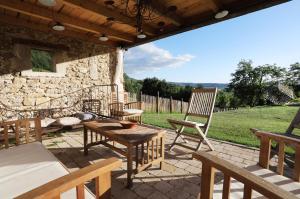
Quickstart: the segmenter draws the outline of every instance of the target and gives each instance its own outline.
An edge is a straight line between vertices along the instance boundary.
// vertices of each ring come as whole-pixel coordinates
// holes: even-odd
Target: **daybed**
[[[0,199],[11,198],[61,198],[110,198],[111,176],[111,171],[121,165],[121,162],[115,158],[111,158],[97,163],[71,173],[63,165],[54,155],[45,148],[41,142],[41,122],[39,118],[33,119],[26,119],[0,123],[0,125],[3,129],[4,142],[0,144],[4,149],[0,151]],[[95,178],[96,196],[89,191],[84,185],[84,183]],[[13,126],[15,135],[15,139],[14,143],[8,140],[8,128]],[[30,121],[34,121],[35,125],[34,129],[30,128]],[[19,145],[14,147],[9,147],[14,144]],[[24,141],[27,144],[20,144]]]

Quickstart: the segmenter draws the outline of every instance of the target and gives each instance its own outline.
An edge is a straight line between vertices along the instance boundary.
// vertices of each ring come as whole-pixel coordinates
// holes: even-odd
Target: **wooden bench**
[[[112,158],[95,163],[72,173],[69,173],[62,163],[49,151],[41,144],[41,134],[40,121],[37,117],[33,119],[27,119],[5,122],[0,123],[4,140],[0,145],[6,148],[0,151],[0,198],[20,198],[24,199],[43,198],[76,198],[80,199],[101,198],[110,198],[111,182],[111,171],[116,168],[121,166],[121,161],[115,158]],[[83,185],[88,181],[95,179],[95,196]],[[15,139],[13,142],[8,137],[8,129],[14,129]],[[35,124],[34,128],[29,127],[32,120]],[[14,143],[19,146],[11,147]]]
[[[300,198],[300,149],[300,140],[269,132],[265,132],[254,129],[252,129],[255,135],[259,138],[261,143],[260,148],[259,161],[257,165],[254,165],[243,168],[238,167],[227,161],[216,157],[216,156],[206,152],[198,152],[193,154],[193,158],[199,159],[202,163],[202,169],[201,186],[200,199],[223,198],[223,199],[232,198],[243,198],[247,199],[254,198],[290,199]],[[295,150],[295,165],[292,179],[287,177],[283,176],[284,170],[284,152],[285,146],[292,146]],[[278,160],[276,172],[269,170],[270,164],[271,141],[279,143]],[[214,183],[215,179],[215,171],[218,170],[224,174],[224,179],[220,182]]]

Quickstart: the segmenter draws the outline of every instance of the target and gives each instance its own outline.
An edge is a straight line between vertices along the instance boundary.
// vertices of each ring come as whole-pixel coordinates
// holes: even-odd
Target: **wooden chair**
[[[139,122],[140,123],[142,123],[143,103],[139,101],[131,102],[128,101],[128,94],[129,93],[125,92],[121,94],[124,96],[122,100],[118,100],[120,99],[117,95],[116,93],[112,93],[112,103],[109,104],[109,108],[111,117],[121,120],[135,120]]]
[[[244,168],[241,168],[226,160],[217,157],[207,152],[195,152],[192,157],[202,161],[201,188],[200,199],[223,198],[246,198],[248,199],[253,198],[258,199],[265,198],[291,199],[300,197],[300,142],[299,140],[282,135],[269,132],[266,132],[255,129],[251,129],[256,136],[260,139],[260,150],[258,164],[251,165]],[[284,176],[284,151],[286,145],[294,148],[296,156],[295,163],[296,164],[293,170],[293,174],[292,178]],[[272,141],[273,142],[279,143],[279,148],[277,166],[276,171],[271,170],[270,164],[271,146]],[[215,177],[216,169],[224,174],[224,180],[215,183]],[[273,163],[272,166],[276,166]]]
[[[184,118],[184,120],[180,120],[168,119],[168,121],[177,134],[177,135],[172,144],[170,150],[173,146],[177,145],[197,151],[201,148],[203,141],[208,145],[211,150],[215,150],[209,141],[206,136],[209,128],[212,117],[215,101],[217,93],[217,88],[206,88],[204,89],[193,89],[191,97],[189,103],[188,109]],[[177,143],[178,138],[181,137],[186,144],[187,142],[183,136],[183,131],[185,127],[191,128],[195,129],[198,135],[196,138],[199,140],[198,144],[196,148],[191,147],[181,143]],[[204,124],[191,121],[187,121],[189,116],[201,117],[206,119],[206,122]],[[184,135],[188,136],[187,134]]]

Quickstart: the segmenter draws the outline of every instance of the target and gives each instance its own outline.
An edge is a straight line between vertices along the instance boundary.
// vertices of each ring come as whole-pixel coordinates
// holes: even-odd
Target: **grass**
[[[259,147],[259,140],[250,132],[249,128],[256,128],[268,131],[279,132],[285,132],[297,111],[299,107],[279,106],[270,106],[268,107],[242,108],[235,110],[230,111],[214,113],[211,125],[208,133],[208,137],[216,139],[245,145],[253,147]],[[166,128],[171,128],[171,127],[166,120],[168,118],[183,119],[184,114],[176,113],[171,114],[167,113],[145,113],[143,117],[143,121],[144,123]],[[193,133],[192,129],[187,129],[186,132]],[[191,118],[191,120],[197,121],[196,118]]]

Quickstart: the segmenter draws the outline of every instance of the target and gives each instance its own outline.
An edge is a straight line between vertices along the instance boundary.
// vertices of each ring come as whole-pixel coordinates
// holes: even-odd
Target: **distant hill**
[[[190,86],[195,87],[199,85],[201,85],[205,88],[212,87],[217,87],[219,89],[225,89],[228,85],[229,84],[221,83],[191,83],[175,82],[170,82],[170,83],[181,86]]]

